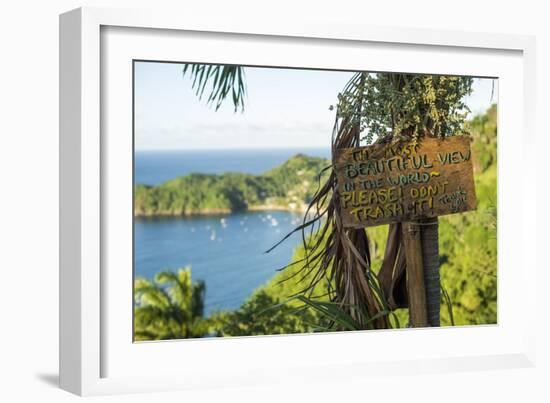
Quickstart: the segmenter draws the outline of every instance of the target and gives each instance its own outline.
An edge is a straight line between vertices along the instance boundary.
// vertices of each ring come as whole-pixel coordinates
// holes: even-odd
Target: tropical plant
[[[203,337],[208,334],[210,325],[208,320],[204,319],[204,307],[205,285],[201,280],[192,284],[191,271],[188,267],[175,272],[165,271],[156,274],[153,281],[143,278],[136,279],[134,286],[134,339],[139,341],[146,340],[159,340]]]
[[[216,335],[221,336],[243,336],[258,335],[281,334],[304,333],[315,331],[319,321],[317,317],[311,312],[294,306],[276,296],[271,295],[268,289],[261,289],[256,292],[236,310],[227,312],[221,312],[213,315],[212,320],[216,329]]]
[[[368,145],[376,139],[390,136],[395,139],[404,134],[409,141],[411,137],[417,139],[427,133],[434,136],[442,137],[464,133],[464,124],[468,109],[464,101],[464,96],[470,93],[473,79],[469,77],[417,74],[377,73],[356,73],[338,97],[339,101],[337,111],[339,117],[346,119],[353,125],[360,125],[360,132],[365,134],[363,138]]]
[[[246,96],[245,74],[243,66],[229,65],[199,64],[185,64],[182,72],[184,77],[189,73],[192,83],[192,87],[199,98],[202,99],[206,89],[209,88],[209,94],[207,99],[207,103],[215,106],[216,111],[220,108],[226,98],[230,96],[234,106],[235,113],[239,110],[244,111],[244,100]]]
[[[396,143],[402,141],[420,141],[423,136],[436,136],[443,137],[462,133],[467,110],[462,98],[471,92],[472,78],[463,77],[358,72],[354,75],[338,97],[337,116],[333,133],[332,151],[373,143]],[[371,253],[369,249],[369,237],[366,229],[351,229],[343,227],[339,209],[340,202],[335,168],[332,167],[329,178],[314,196],[305,215],[303,224],[296,229],[304,231],[318,224],[317,237],[312,237],[313,242],[307,244],[304,237],[304,249],[308,252],[303,261],[303,271],[307,273],[314,269],[318,272],[310,284],[311,289],[324,277],[329,285],[330,300],[336,303],[358,323],[366,328],[386,328],[391,325],[386,313],[393,309],[406,306],[404,280],[406,261],[404,254],[401,224],[390,225],[384,261],[378,275],[371,269]],[[423,227],[422,232],[424,267],[426,282],[429,324],[439,326],[440,296],[437,218]]]

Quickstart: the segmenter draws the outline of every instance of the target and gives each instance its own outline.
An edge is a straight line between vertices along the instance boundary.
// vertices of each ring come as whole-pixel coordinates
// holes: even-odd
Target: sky
[[[337,103],[336,97],[351,77],[353,72],[286,69],[279,68],[245,67],[247,93],[244,112],[235,112],[230,99],[217,111],[204,100],[199,100],[193,91],[189,77],[182,77],[182,65],[177,63],[135,62],[135,150],[155,150],[299,148],[329,147],[336,113],[328,108]],[[497,81],[488,79],[475,79],[472,93],[465,101],[474,114],[481,113],[498,100]],[[494,95],[490,100],[494,81]]]

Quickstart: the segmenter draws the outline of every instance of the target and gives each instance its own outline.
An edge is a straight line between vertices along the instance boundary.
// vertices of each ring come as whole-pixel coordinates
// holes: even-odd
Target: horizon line
[[[134,149],[134,152],[155,151],[161,152],[166,151],[170,152],[183,151],[235,151],[239,150],[264,151],[279,150],[302,149],[322,149],[327,148],[330,152],[331,146],[320,146],[298,146],[276,147],[246,147],[238,148],[234,147],[220,148],[178,148],[168,149],[164,148],[138,149]]]

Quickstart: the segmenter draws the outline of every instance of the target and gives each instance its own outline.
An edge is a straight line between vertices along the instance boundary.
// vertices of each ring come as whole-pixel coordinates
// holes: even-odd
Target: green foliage
[[[466,129],[474,139],[472,144],[474,160],[474,169],[479,172],[486,172],[492,165],[496,170],[497,147],[497,109],[496,105],[492,105],[486,113],[478,115],[466,123]]]
[[[271,294],[268,290],[262,289],[255,293],[238,309],[234,311],[218,313],[213,315],[213,320],[219,336],[238,336],[280,334],[305,333],[313,331],[314,323],[318,320],[313,314],[305,310],[286,304],[278,297]]]
[[[298,154],[292,157],[282,165],[262,175],[252,175],[240,173],[225,173],[220,175],[208,174],[191,174],[174,179],[157,186],[136,185],[135,189],[134,212],[136,216],[173,215],[181,215],[219,213],[227,213],[267,205],[271,207],[289,209],[294,208],[299,209],[306,203],[315,190],[318,183],[318,173],[330,163],[325,159]]]
[[[339,96],[338,116],[347,119],[353,124],[360,124],[360,131],[367,130],[366,140],[369,145],[375,137],[383,137],[387,135],[401,135],[405,132],[415,138],[427,132],[439,137],[464,133],[463,126],[468,109],[463,100],[464,96],[470,93],[473,79],[467,77],[386,73],[357,73]]]
[[[134,340],[159,340],[189,338],[204,337],[209,331],[210,323],[203,318],[204,306],[205,284],[200,281],[193,284],[191,278],[191,268],[180,269],[176,272],[160,272],[155,275],[154,282],[141,278],[136,279],[134,286]]]
[[[487,209],[466,214],[462,217],[457,216],[441,217],[440,242],[441,257],[443,262],[441,266],[441,280],[447,291],[452,302],[454,319],[457,325],[481,324],[496,323],[497,305],[497,274],[496,210]],[[442,324],[450,324],[448,314],[442,310]]]
[[[484,114],[476,117],[467,125],[474,139],[473,150],[475,173],[475,183],[478,202],[477,210],[464,214],[440,217],[440,246],[442,282],[446,289],[453,304],[454,319],[457,325],[481,324],[497,323],[497,168],[496,164],[497,150],[497,110],[495,104]],[[448,314],[442,310],[442,323],[450,324]]]

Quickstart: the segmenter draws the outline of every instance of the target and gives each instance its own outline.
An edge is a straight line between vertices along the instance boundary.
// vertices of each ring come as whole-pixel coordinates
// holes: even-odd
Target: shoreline
[[[307,205],[304,204],[295,208],[291,208],[287,206],[275,205],[268,204],[266,205],[260,205],[250,206],[242,210],[218,209],[208,209],[190,212],[176,214],[171,212],[159,213],[152,214],[136,213],[134,210],[134,218],[166,218],[170,217],[175,218],[185,218],[205,216],[226,215],[237,213],[260,211],[284,211],[296,213],[305,213],[307,209]]]

